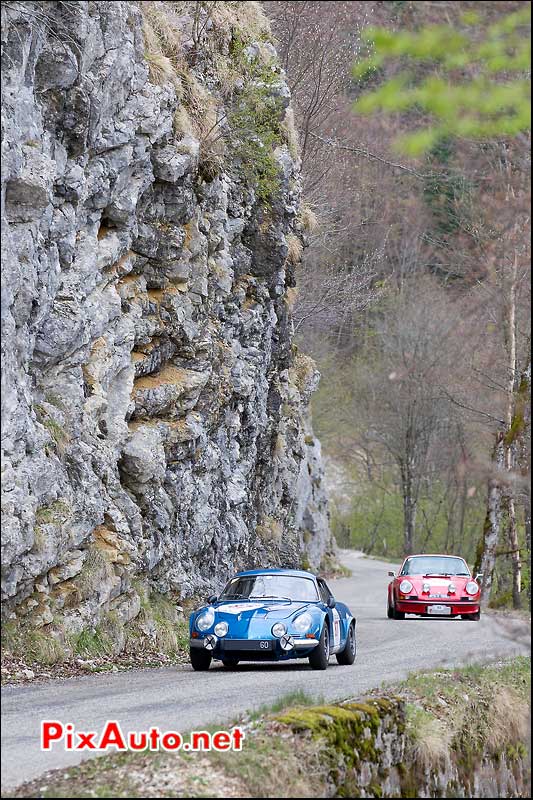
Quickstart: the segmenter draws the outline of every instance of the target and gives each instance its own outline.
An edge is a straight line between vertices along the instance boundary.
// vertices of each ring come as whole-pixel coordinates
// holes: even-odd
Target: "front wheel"
[[[349,629],[347,639],[344,649],[336,655],[337,662],[342,665],[350,665],[354,663],[356,651],[355,623],[351,622]]]
[[[325,670],[329,664],[330,646],[329,628],[325,620],[319,642],[309,657],[309,662],[312,668],[316,670]]]
[[[393,605],[388,607],[388,616],[393,619],[396,620],[404,620],[405,618],[405,612],[403,612],[397,611],[393,600]],[[390,610],[390,615],[389,612],[389,608]]]
[[[195,648],[190,648],[190,659],[193,670],[198,671],[205,671],[209,669],[211,663],[212,657],[210,653],[204,650],[199,649]]]
[[[461,614],[461,617],[463,620],[478,621],[480,620],[480,611],[479,611],[472,614]]]

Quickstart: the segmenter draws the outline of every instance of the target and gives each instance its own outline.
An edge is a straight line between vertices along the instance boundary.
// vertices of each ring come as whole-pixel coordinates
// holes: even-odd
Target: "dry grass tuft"
[[[306,233],[314,233],[320,224],[317,213],[305,202],[300,209],[299,220],[303,228]]]
[[[182,104],[175,112],[173,118],[173,132],[177,139],[180,139],[185,136],[194,136],[194,127],[190,116],[186,108]]]
[[[513,690],[502,686],[495,695],[492,703],[490,724],[487,735],[487,746],[491,752],[500,753],[508,742],[527,741],[529,733],[529,709],[525,706],[523,701]]]
[[[444,766],[450,755],[450,747],[453,736],[452,731],[443,726],[441,720],[420,709],[416,708],[413,715],[412,724],[412,745],[414,760],[424,771]]]
[[[288,251],[287,258],[288,262],[294,265],[298,264],[301,259],[303,251],[303,245],[300,239],[296,235],[291,233],[287,237],[287,241]]]
[[[285,297],[285,301],[288,307],[291,311],[294,309],[298,296],[298,289],[295,287],[289,287],[286,292]]]
[[[143,31],[145,43],[145,58],[148,64],[150,81],[157,85],[172,84],[178,98],[182,98],[183,90],[180,76],[185,67],[185,62],[181,27],[179,17],[173,8],[171,3],[161,2],[142,2],[140,6],[143,14]]]
[[[213,28],[221,39],[230,35],[238,36],[242,41],[250,41],[270,39],[272,35],[270,23],[259,2],[247,1],[249,2],[215,3],[212,15]]]
[[[303,228],[307,233],[312,234],[319,226],[319,219],[315,211],[308,204],[303,204],[300,211],[299,218]]]
[[[292,158],[296,161],[299,157],[299,136],[297,131],[293,109],[289,107],[286,111],[284,119],[281,128],[290,153]]]
[[[177,79],[175,71],[169,59],[164,54],[148,50],[145,50],[145,59],[148,65],[149,75],[149,79],[151,83],[160,86],[170,83],[174,84]]]

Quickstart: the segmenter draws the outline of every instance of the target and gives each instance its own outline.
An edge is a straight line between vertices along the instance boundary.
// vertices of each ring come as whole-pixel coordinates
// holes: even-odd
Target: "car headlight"
[[[273,625],[271,630],[273,635],[276,637],[280,638],[285,634],[287,630],[286,626],[283,623],[279,622]]]
[[[400,592],[404,594],[408,594],[413,590],[413,586],[411,582],[407,580],[402,580],[399,587]]]
[[[228,632],[229,627],[227,622],[223,621],[216,623],[214,630],[214,633],[219,637],[224,637]]]
[[[431,587],[429,583],[428,582],[424,582],[422,587],[423,591],[423,592],[428,593],[430,592]]]
[[[448,592],[451,593],[455,593],[456,589],[456,587],[454,583],[452,582],[450,582],[448,586]]]
[[[308,612],[304,612],[298,616],[293,620],[293,626],[296,631],[300,633],[304,633],[309,630],[313,622],[312,617]]]
[[[195,623],[198,630],[203,632],[209,629],[213,625],[215,618],[215,613],[213,608],[208,608],[198,616]]]
[[[478,593],[479,592],[479,588],[478,584],[474,581],[469,581],[466,585],[465,589],[466,591],[469,595],[474,595]]]

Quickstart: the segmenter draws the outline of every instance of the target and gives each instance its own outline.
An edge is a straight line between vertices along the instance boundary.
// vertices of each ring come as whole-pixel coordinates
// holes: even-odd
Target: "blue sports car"
[[[219,597],[213,596],[208,599],[208,603],[191,614],[190,621],[190,660],[194,670],[208,670],[212,659],[220,660],[226,668],[235,668],[240,661],[278,661],[299,658],[308,658],[312,669],[326,670],[331,654],[335,654],[339,664],[348,665],[354,662],[356,651],[355,619],[346,605],[336,601],[324,580],[305,571],[282,569],[268,569],[240,572],[231,579]]]

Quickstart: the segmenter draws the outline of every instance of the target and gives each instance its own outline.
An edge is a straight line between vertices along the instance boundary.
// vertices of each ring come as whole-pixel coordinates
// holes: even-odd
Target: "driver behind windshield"
[[[273,575],[259,575],[234,578],[229,582],[220,598],[221,600],[254,599],[272,599],[293,600],[307,602],[315,602],[319,600],[314,582],[309,579],[295,576]]]
[[[444,557],[414,557],[407,559],[401,572],[402,575],[420,575],[469,576],[470,574],[464,561],[460,558]]]

